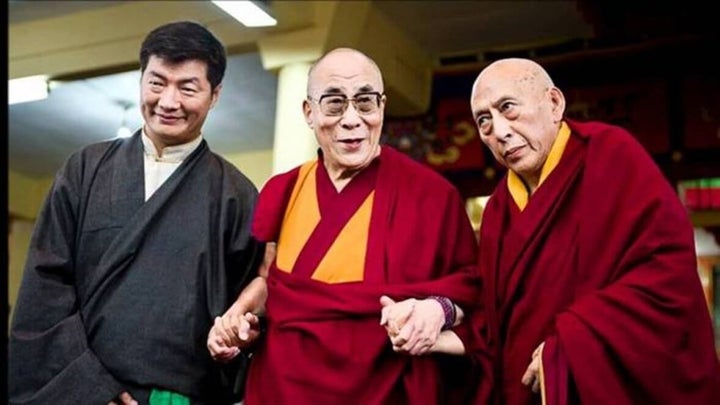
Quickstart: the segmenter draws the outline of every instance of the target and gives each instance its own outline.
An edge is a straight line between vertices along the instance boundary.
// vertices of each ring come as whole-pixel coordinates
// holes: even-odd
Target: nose
[[[512,136],[512,132],[510,122],[506,119],[500,115],[493,117],[492,122],[492,133],[494,137],[500,141],[503,141],[507,139]]]
[[[341,118],[341,126],[347,129],[352,129],[360,126],[362,120],[355,107],[351,101],[348,105]]]
[[[162,109],[171,110],[179,108],[179,104],[178,93],[177,89],[171,86],[168,86],[161,92],[158,104]]]

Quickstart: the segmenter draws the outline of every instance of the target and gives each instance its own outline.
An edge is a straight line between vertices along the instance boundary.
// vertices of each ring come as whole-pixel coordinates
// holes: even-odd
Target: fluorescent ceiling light
[[[251,1],[221,1],[211,0],[214,4],[229,14],[244,25],[248,27],[276,26],[277,21],[258,6]]]
[[[117,131],[116,136],[119,138],[127,138],[131,136],[133,134],[131,129],[125,126],[121,126]]]
[[[48,97],[48,86],[47,77],[42,75],[32,76],[16,79],[8,80],[8,105],[19,103],[41,100]]]

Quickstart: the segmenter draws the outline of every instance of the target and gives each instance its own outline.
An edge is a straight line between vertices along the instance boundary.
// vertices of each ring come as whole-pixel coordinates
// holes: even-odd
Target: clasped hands
[[[421,355],[429,353],[437,341],[445,321],[445,317],[442,307],[436,300],[430,299],[421,300],[409,299],[397,302],[387,296],[383,296],[379,299],[382,306],[380,325],[384,326],[386,330],[394,351],[414,355]]]
[[[382,306],[380,325],[384,326],[395,351],[412,355],[421,355],[430,352],[437,341],[445,321],[445,317],[442,307],[436,300],[430,299],[421,300],[411,299],[397,302],[386,296],[382,296],[379,301]],[[260,334],[260,321],[258,316],[250,312],[234,311],[229,311],[223,315],[216,317],[214,324],[208,335],[207,346],[213,359],[222,362],[228,362],[237,356],[241,351],[251,346],[258,338]]]
[[[228,362],[237,356],[242,350],[246,349],[256,341],[260,334],[260,320],[258,316],[250,312],[233,311],[229,311],[223,315],[216,317],[214,324],[209,333],[207,341],[207,346],[213,359],[220,362]]]

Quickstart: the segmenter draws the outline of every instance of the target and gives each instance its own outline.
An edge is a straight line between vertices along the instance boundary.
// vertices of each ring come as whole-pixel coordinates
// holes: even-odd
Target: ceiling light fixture
[[[119,138],[127,138],[133,135],[133,131],[128,127],[127,120],[127,113],[130,108],[135,105],[131,102],[123,100],[116,100],[116,103],[122,107],[123,109],[121,126],[117,129],[116,136]]]
[[[211,0],[215,5],[223,10],[247,27],[252,27],[275,26],[278,22],[259,6],[251,1],[221,1]]]
[[[8,81],[8,105],[26,102],[41,100],[47,98],[49,93],[47,76],[42,75],[38,75],[36,76],[32,76],[9,80]]]
[[[126,126],[121,126],[117,131],[116,136],[119,138],[127,138],[131,136],[132,136],[132,130]]]

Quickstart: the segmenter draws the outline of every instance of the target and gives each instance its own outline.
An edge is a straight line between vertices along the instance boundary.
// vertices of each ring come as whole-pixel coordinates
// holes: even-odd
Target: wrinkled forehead
[[[372,91],[383,92],[383,85],[381,73],[375,64],[362,55],[351,52],[339,52],[322,59],[310,74],[308,85],[309,91],[315,95],[323,93],[337,93],[352,94],[363,91]]]
[[[543,90],[542,81],[530,70],[515,69],[509,70],[494,69],[482,73],[477,79],[473,87],[472,96],[472,104],[494,103],[503,98],[508,98],[521,99],[539,94]]]

